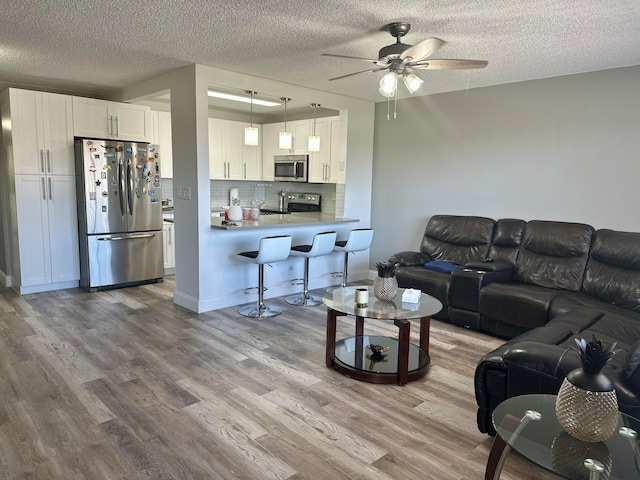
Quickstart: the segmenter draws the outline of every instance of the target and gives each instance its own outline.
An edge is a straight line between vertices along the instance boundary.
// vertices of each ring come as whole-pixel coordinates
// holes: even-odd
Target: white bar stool
[[[278,307],[265,305],[263,295],[266,288],[264,288],[264,264],[268,264],[282,261],[288,258],[290,253],[292,241],[292,237],[288,235],[286,236],[279,236],[265,237],[260,240],[259,246],[259,250],[243,252],[237,254],[237,259],[244,262],[258,264],[258,300],[256,304],[247,305],[240,308],[239,313],[244,316],[254,318],[267,318],[282,314],[282,308]]]
[[[374,230],[369,228],[364,228],[360,229],[355,229],[350,231],[346,240],[335,241],[334,251],[344,252],[344,265],[343,272],[334,272],[331,274],[335,277],[342,277],[341,287],[346,287],[347,283],[348,269],[348,259],[349,253],[353,253],[359,251],[363,251],[369,249],[372,242]],[[331,291],[338,287],[334,287],[327,290]]]
[[[308,292],[309,262],[310,258],[326,255],[332,252],[334,247],[338,232],[332,231],[315,234],[311,245],[299,245],[291,247],[291,255],[305,257],[305,262],[303,284],[303,293],[288,296],[285,300],[289,304],[301,306],[313,306],[321,304],[321,298],[316,296],[311,296]]]

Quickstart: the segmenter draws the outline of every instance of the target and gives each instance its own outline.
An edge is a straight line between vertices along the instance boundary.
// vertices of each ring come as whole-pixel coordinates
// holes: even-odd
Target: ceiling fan
[[[364,73],[389,70],[380,80],[379,91],[384,97],[392,97],[396,94],[398,78],[402,79],[408,91],[412,94],[419,89],[423,81],[417,74],[417,70],[436,70],[475,69],[484,68],[489,62],[478,60],[448,59],[428,59],[433,55],[446,43],[442,40],[432,37],[426,39],[412,46],[401,42],[400,38],[407,34],[410,28],[410,24],[405,22],[395,22],[387,25],[383,28],[396,38],[396,43],[386,46],[379,50],[377,60],[366,58],[333,54],[321,54],[325,56],[361,60],[373,63],[377,67],[329,79],[330,81],[337,80]]]

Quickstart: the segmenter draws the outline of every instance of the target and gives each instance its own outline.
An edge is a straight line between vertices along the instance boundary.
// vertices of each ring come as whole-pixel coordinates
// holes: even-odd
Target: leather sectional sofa
[[[478,407],[478,427],[483,432],[494,433],[491,421],[492,410],[505,398],[528,393],[556,393],[567,373],[578,366],[578,358],[569,348],[577,337],[590,339],[593,333],[607,343],[617,342],[619,350],[604,371],[614,383],[621,411],[640,418],[640,234],[603,229],[597,230],[586,224],[534,220],[527,222],[515,219],[494,220],[482,217],[435,215],[429,220],[418,252],[400,252],[389,259],[400,264],[397,275],[400,287],[420,289],[443,302],[443,310],[435,317],[463,326],[483,331],[509,340],[499,348],[480,359],[475,376],[475,388]],[[434,261],[455,264],[451,273],[430,270],[424,266]]]

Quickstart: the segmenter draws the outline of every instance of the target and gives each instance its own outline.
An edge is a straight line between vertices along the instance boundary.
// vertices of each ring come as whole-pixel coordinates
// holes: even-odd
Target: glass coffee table
[[[603,442],[590,443],[576,439],[564,431],[558,422],[555,413],[556,395],[535,395],[513,396],[497,406],[493,413],[492,420],[497,433],[490,453],[485,474],[485,480],[495,480],[499,478],[505,459],[511,448],[529,460],[566,479],[605,480],[629,480],[640,479],[640,451],[638,443],[638,432],[640,432],[640,420],[619,412],[618,427],[611,437]]]
[[[331,293],[325,294],[322,300],[327,307],[326,366],[355,379],[372,383],[388,384],[395,383],[402,385],[420,378],[426,374],[430,363],[429,346],[430,316],[439,312],[442,308],[441,302],[429,295],[422,293],[418,303],[401,302],[404,289],[399,289],[395,299],[391,301],[381,301],[375,298],[372,286],[368,287],[369,298],[367,306],[363,308],[356,307],[354,290],[365,286],[351,286],[334,289]],[[364,335],[364,322],[365,318],[393,321],[399,330],[398,338],[378,335]],[[336,320],[338,316],[354,316],[355,336],[336,341]],[[419,345],[415,345],[410,342],[411,319],[420,320],[420,335]]]

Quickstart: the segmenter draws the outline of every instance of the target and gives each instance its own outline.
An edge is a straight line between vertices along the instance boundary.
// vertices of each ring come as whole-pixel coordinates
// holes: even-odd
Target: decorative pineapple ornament
[[[582,366],[570,372],[562,383],[556,402],[556,415],[560,424],[567,433],[580,440],[588,442],[599,442],[607,439],[613,434],[618,423],[618,406],[617,397],[612,383],[601,371],[614,355],[616,343],[606,346],[594,336],[591,341],[587,342],[583,339],[575,339]]]
[[[376,265],[378,271],[378,275],[374,280],[374,294],[377,299],[385,301],[394,300],[397,294],[398,284],[395,275],[398,265],[399,264],[387,262],[378,262]]]
[[[238,198],[231,198],[231,205],[228,211],[228,219],[231,221],[242,221],[242,209],[240,205],[240,202]]]

